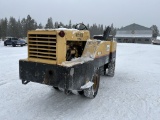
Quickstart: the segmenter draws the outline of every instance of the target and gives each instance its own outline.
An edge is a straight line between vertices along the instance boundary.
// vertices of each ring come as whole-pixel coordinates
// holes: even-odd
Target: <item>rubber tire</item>
[[[4,42],[4,46],[7,46],[6,42],[5,44]]]
[[[12,47],[16,47],[15,43],[12,43]]]
[[[108,63],[108,71],[107,76],[113,77],[115,73],[115,61],[112,61]]]
[[[82,92],[82,96],[83,95],[88,98],[92,98],[91,99],[95,98],[98,92],[100,80],[100,73],[98,68],[94,73],[92,80],[93,84],[94,83],[92,87],[87,89],[83,90],[83,92],[82,91],[78,93],[80,93],[81,94]],[[94,85],[95,83],[95,87]],[[88,93],[89,93],[89,94],[88,95]]]
[[[105,64],[99,68],[100,74],[100,75],[105,76],[106,76],[107,72],[106,74],[106,69],[108,68],[108,64],[109,63]]]

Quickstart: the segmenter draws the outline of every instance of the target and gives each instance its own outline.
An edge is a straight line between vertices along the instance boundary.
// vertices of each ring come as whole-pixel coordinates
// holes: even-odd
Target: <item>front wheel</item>
[[[91,81],[92,82],[94,83],[91,87],[86,89],[82,91],[79,91],[79,94],[86,96],[84,97],[93,98],[91,99],[95,98],[98,92],[99,87],[100,77],[99,69],[97,69],[94,73],[94,74]]]

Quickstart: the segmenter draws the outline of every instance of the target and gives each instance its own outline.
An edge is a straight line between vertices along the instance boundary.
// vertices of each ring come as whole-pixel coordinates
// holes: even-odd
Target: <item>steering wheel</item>
[[[82,30],[88,30],[87,26],[82,23],[77,24],[75,25],[75,29]]]

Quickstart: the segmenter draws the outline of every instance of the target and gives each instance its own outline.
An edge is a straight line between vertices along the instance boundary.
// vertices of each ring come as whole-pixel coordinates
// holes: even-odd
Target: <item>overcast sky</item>
[[[97,24],[110,25],[113,23],[115,28],[116,27],[123,27],[130,24],[135,23],[148,27],[150,27],[153,25],[157,25],[160,31],[160,0],[0,0],[0,19],[5,17],[9,18],[11,16],[17,19],[20,18],[26,18],[28,14],[39,23],[46,24],[48,17],[52,17],[54,23],[55,21],[62,22],[68,24],[70,19],[73,23],[78,23],[82,22],[86,24],[88,23],[91,24],[95,23]]]

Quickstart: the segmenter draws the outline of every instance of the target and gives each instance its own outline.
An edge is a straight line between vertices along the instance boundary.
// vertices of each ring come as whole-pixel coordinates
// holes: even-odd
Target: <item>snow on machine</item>
[[[104,31],[103,35],[98,35],[93,37],[93,39],[90,38],[90,33],[85,25],[81,23],[76,25],[74,29],[59,28],[57,29],[42,29],[32,30],[28,32],[28,58],[19,60],[19,74],[23,84],[27,84],[29,81],[48,85],[52,86],[56,89],[62,89],[67,94],[73,91],[77,91],[80,94],[90,98],[94,98],[97,94],[99,86],[100,78],[100,74],[111,76],[114,76],[116,56],[116,49],[117,43],[109,36],[110,30],[110,26]]]

